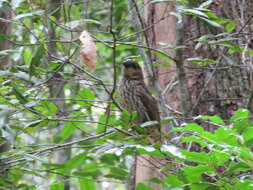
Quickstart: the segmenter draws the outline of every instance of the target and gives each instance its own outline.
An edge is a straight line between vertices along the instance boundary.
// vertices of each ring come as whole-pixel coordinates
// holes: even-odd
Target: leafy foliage
[[[197,144],[202,151],[200,152],[186,150],[182,149],[181,152],[182,156],[178,157],[174,156],[175,160],[182,164],[182,168],[172,175],[169,175],[164,181],[164,187],[175,187],[183,189],[187,187],[191,189],[234,189],[234,187],[239,188],[248,189],[252,188],[253,182],[252,176],[253,158],[251,147],[252,143],[247,143],[253,139],[253,136],[247,132],[252,130],[252,121],[248,120],[249,114],[248,110],[238,110],[235,115],[231,117],[230,122],[226,126],[224,121],[217,116],[213,117],[205,116],[201,116],[205,123],[209,123],[214,129],[213,133],[203,129],[206,127],[195,124],[186,124],[182,127],[177,127],[172,130],[174,131],[187,132],[188,135],[181,137],[181,143],[191,142]],[[184,166],[184,162],[189,164]]]
[[[69,1],[33,1],[19,0],[11,2],[0,0],[0,12],[12,11],[13,19],[5,19],[12,24],[12,34],[6,35],[0,35],[0,43],[6,43],[7,39],[13,46],[9,49],[0,51],[0,57],[10,56],[11,62],[8,68],[1,68],[0,75],[0,145],[11,144],[11,149],[0,154],[0,188],[6,189],[29,190],[41,189],[60,190],[65,188],[68,182],[75,189],[124,189],[131,177],[130,166],[136,153],[149,155],[162,159],[173,159],[163,170],[170,175],[161,180],[153,179],[156,183],[161,183],[165,189],[252,189],[253,183],[252,175],[253,161],[252,149],[253,137],[253,129],[252,122],[249,118],[250,114],[248,110],[240,109],[227,122],[218,116],[202,116],[195,117],[196,122],[174,127],[173,131],[182,134],[180,140],[175,144],[166,145],[162,144],[148,145],[144,127],[154,126],[154,122],[148,122],[133,128],[141,134],[137,137],[130,132],[131,121],[136,117],[136,113],[128,113],[118,107],[118,95],[116,89],[116,81],[120,74],[120,64],[125,58],[133,56],[136,60],[140,60],[138,48],[150,49],[140,45],[135,34],[142,33],[131,27],[128,0],[115,0],[112,7],[110,1],[81,1],[77,0]],[[186,60],[200,67],[224,64],[237,66],[229,55],[243,52],[252,56],[252,49],[246,50],[237,43],[238,39],[233,33],[237,26],[234,21],[218,17],[210,8],[211,1],[186,0],[175,0],[178,4],[177,8],[172,14],[178,18],[178,24],[183,21],[183,16],[187,15],[199,20],[206,26],[217,29],[224,28],[222,33],[201,35],[193,40],[194,47],[196,51],[207,45],[218,47],[227,48],[227,54],[223,56],[223,61],[204,57],[191,57]],[[99,54],[94,71],[90,72],[80,61],[79,53],[80,45],[78,40],[80,34],[84,29],[90,31],[96,42]],[[153,53],[169,62],[157,62],[156,65],[168,67],[171,57],[161,50],[156,49]],[[135,189],[148,190],[153,189],[144,183],[138,183]],[[182,45],[173,47],[164,43],[164,48],[177,50],[187,47]],[[188,144],[195,144],[200,150],[191,150],[191,147],[185,148]],[[154,0],[150,3],[172,2],[172,0]],[[163,124],[170,123],[171,119],[164,119]],[[212,132],[206,129],[206,125],[213,127]]]

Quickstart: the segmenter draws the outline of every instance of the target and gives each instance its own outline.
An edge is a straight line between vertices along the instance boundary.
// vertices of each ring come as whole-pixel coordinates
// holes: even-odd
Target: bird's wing
[[[144,105],[147,111],[147,115],[144,121],[158,121],[159,123],[158,125],[153,126],[148,129],[150,136],[149,140],[151,144],[156,143],[154,142],[159,142],[161,141],[161,137],[159,133],[160,132],[160,116],[159,112],[158,103],[155,99],[150,93],[143,82],[143,84],[142,85],[138,85],[138,95],[139,95],[143,105]],[[146,116],[146,113],[145,114]]]
[[[160,116],[158,107],[158,103],[155,99],[150,93],[143,82],[143,84],[138,85],[138,95],[143,104],[146,108],[148,117],[147,120],[156,121],[160,122]]]

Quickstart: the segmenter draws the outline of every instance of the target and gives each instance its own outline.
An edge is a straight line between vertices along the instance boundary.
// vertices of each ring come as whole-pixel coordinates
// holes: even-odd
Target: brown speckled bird
[[[159,113],[158,104],[154,97],[150,93],[147,88],[144,81],[142,70],[137,62],[130,60],[128,60],[123,63],[123,76],[120,82],[119,88],[120,102],[121,106],[130,113],[136,111],[137,113],[137,117],[134,122],[134,124],[140,124],[147,121],[156,121],[160,122],[160,117]],[[157,132],[159,131],[160,125],[149,128],[148,130],[152,140],[152,142],[157,142],[160,138]]]

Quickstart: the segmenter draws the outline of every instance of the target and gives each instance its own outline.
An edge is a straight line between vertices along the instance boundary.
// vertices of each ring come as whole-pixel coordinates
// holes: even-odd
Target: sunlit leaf
[[[5,56],[9,55],[20,52],[18,50],[14,50],[8,49],[9,50],[4,50],[0,51],[0,56]]]
[[[221,117],[217,116],[210,116],[202,115],[194,118],[197,119],[201,119],[210,121],[216,124],[225,125],[225,123],[222,119]]]
[[[58,170],[61,172],[66,173],[67,173],[76,168],[82,164],[83,164],[86,157],[86,155],[82,153],[80,154],[76,156],[75,156],[69,160],[65,163],[64,164],[64,168]]]
[[[43,45],[40,45],[38,48],[37,46],[32,57],[31,62],[30,60],[29,71],[29,75],[31,76],[35,74],[35,70],[36,66],[39,66],[40,65],[40,61],[43,55],[44,55],[44,50],[45,52]]]
[[[155,190],[155,189],[143,183],[138,183],[136,187],[136,190]]]
[[[237,110],[235,115],[230,118],[231,121],[235,121],[239,119],[247,119],[250,115],[250,114],[249,110],[245,109],[241,109]]]
[[[227,32],[231,32],[235,29],[236,25],[234,22],[231,22],[227,24],[225,28]]]
[[[91,179],[87,179],[89,178],[85,179],[79,179],[80,189],[84,189],[85,190],[85,189],[90,190],[96,190],[96,186],[93,180]]]
[[[164,181],[166,184],[169,184],[169,187],[178,188],[178,190],[179,190],[181,189],[177,187],[182,187],[183,183],[184,182],[181,182],[177,176],[172,174],[169,174],[168,177],[165,178]]]
[[[192,183],[196,183],[203,180],[202,175],[204,173],[213,173],[214,169],[210,166],[206,165],[200,165],[196,166],[188,166],[184,168],[183,169],[184,173],[185,172],[187,180]]]
[[[76,126],[74,122],[66,122],[65,121],[64,126],[61,131],[61,134],[62,140],[66,140],[67,139],[71,136],[72,136],[72,135],[75,131],[76,130]]]
[[[26,13],[20,14],[14,17],[13,19],[16,20],[23,18],[32,16],[37,15],[43,15],[45,11],[43,10],[37,10],[35,11],[34,11]]]

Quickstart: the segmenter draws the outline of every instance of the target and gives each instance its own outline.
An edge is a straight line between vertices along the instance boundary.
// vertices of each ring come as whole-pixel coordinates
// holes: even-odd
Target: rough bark
[[[158,190],[162,188],[160,184],[153,183],[147,180],[154,178],[162,179],[163,175],[159,170],[162,168],[162,164],[160,159],[147,155],[137,155],[136,158],[136,169],[135,180],[136,184],[140,183],[144,183],[149,186],[155,188],[153,189]]]
[[[252,38],[248,34],[242,37],[242,33],[250,34],[252,30],[251,20],[253,15],[251,15],[249,9],[252,8],[252,1],[238,1],[216,0],[211,4],[211,8],[218,16],[231,19],[237,24],[236,33],[237,31],[239,40],[235,42],[243,46],[248,44],[243,53],[228,54],[226,47],[210,45],[204,45],[196,50],[195,48],[196,42],[193,40],[205,34],[217,34],[217,32],[224,32],[224,30],[210,27],[202,21],[188,16],[184,19],[184,40],[182,45],[187,45],[183,52],[182,58],[183,62],[183,68],[186,75],[187,87],[192,104],[191,109],[191,114],[195,115],[202,114],[207,114],[212,115],[217,114],[225,118],[229,118],[235,110],[246,105],[251,91],[251,87],[252,75],[250,71],[252,63],[252,58],[245,53],[247,48],[251,43]],[[172,16],[165,17],[174,7],[174,3],[157,3],[148,5],[146,11],[146,17],[148,26],[154,25],[148,30],[149,38],[152,43],[152,47],[156,48],[160,48],[159,43],[164,43],[174,46],[176,43],[176,18]],[[172,62],[169,68],[158,67],[158,78],[162,89],[170,89],[170,91],[164,91],[167,103],[171,107],[173,111],[179,111],[184,112],[182,105],[182,98],[180,90],[181,86],[179,72],[176,72],[179,66]],[[197,66],[185,61],[189,57],[199,57],[217,60],[222,64],[214,65],[210,65],[205,67],[201,66]],[[230,66],[224,56],[228,57],[233,61],[235,65]],[[172,83],[179,80],[179,83],[172,85]],[[175,52],[168,50],[172,56]],[[146,4],[151,1],[146,0]],[[162,60],[157,58],[161,62]]]
[[[187,73],[189,84],[189,89],[193,103],[192,112],[195,115],[201,114],[218,115],[226,119],[228,118],[238,109],[246,106],[251,89],[252,74],[250,70],[252,63],[252,58],[245,53],[241,53],[229,54],[226,47],[205,45],[195,51],[193,47],[188,47],[184,54],[185,58],[192,57],[201,57],[215,60],[219,60],[220,64],[214,65],[210,65],[206,67],[199,67],[188,64]],[[238,32],[238,40],[233,42],[240,44],[243,47],[248,48],[244,45],[249,44],[251,39],[249,34],[243,36],[239,33],[250,33],[252,30],[252,26],[245,22],[250,20],[253,15],[250,14],[249,8],[252,7],[252,2],[248,1],[237,1],[217,0],[211,5],[211,9],[220,17],[227,18],[233,20],[237,25],[235,33]],[[186,41],[192,38],[207,34],[217,34],[217,32],[224,32],[223,29],[216,29],[209,27],[205,24],[201,23],[202,21],[193,19],[189,17],[186,21],[187,29]],[[231,61],[229,64],[228,57]]]
[[[139,30],[144,30],[144,40],[138,42],[146,44],[149,47],[158,49],[160,47],[158,42],[163,42],[174,45],[176,44],[175,40],[176,36],[175,32],[177,27],[175,26],[176,20],[173,16],[169,15],[169,11],[174,10],[174,3],[169,3],[149,4],[150,1],[145,1],[145,21],[140,21],[139,27],[135,27]],[[147,180],[154,178],[162,179],[165,176],[159,171],[164,165],[164,161],[158,158],[153,157],[148,155],[136,155],[135,172],[135,184],[144,183],[152,187],[157,190],[162,189],[161,185],[150,182]],[[156,56],[148,51],[147,54],[150,57],[143,56],[143,50],[141,53],[144,60],[148,66],[144,65],[150,80],[155,80],[148,84],[155,86],[156,90],[165,89],[169,82],[170,81],[174,80],[176,75],[174,74],[168,76],[167,74],[169,70],[163,67],[156,68],[151,64],[159,59]],[[169,126],[163,126],[162,131],[164,133],[168,133]],[[161,109],[165,112],[163,107],[164,103],[162,97],[160,100]],[[133,2],[131,8],[136,9],[136,14],[138,14],[138,10]],[[167,53],[172,55],[176,53],[170,50]],[[174,69],[176,69],[175,63],[171,63]],[[159,84],[155,83],[158,78]],[[166,113],[161,114],[166,116]],[[135,22],[135,26],[138,26]],[[177,99],[180,97],[174,97]],[[162,94],[162,91],[159,92]],[[154,78],[159,77],[156,79]]]
[[[0,34],[3,35],[10,35],[11,33],[11,22],[6,22],[11,19],[11,12],[8,7],[4,4],[3,3],[1,8],[0,6],[0,18],[7,19],[4,21],[0,21]],[[10,63],[10,56],[1,56],[0,59],[0,69],[6,68]],[[6,50],[10,49],[11,45],[10,42],[5,39],[2,39],[0,45],[0,51],[5,50]]]
[[[227,120],[238,108],[246,107],[248,102],[248,108],[252,109],[252,99],[250,94],[253,94],[251,82],[252,80],[252,57],[248,56],[246,52],[248,47],[251,47],[252,39],[249,34],[252,33],[252,24],[250,25],[253,16],[250,10],[253,6],[253,2],[245,0],[243,1],[216,0],[211,4],[211,8],[218,16],[228,18],[234,21],[237,25],[235,33],[237,32],[239,39],[235,42],[245,47],[243,53],[228,54],[226,47],[210,45],[204,45],[196,50],[195,48],[196,42],[191,39],[195,39],[205,34],[216,34],[219,32],[224,32],[224,30],[210,27],[202,21],[188,16],[184,18],[184,40],[176,41],[178,33],[176,26],[176,17],[169,15],[171,10],[175,9],[175,3],[157,3],[150,4],[151,0],[145,0],[145,15],[148,31],[148,36],[151,47],[158,49],[162,47],[158,43],[165,43],[172,46],[179,45],[186,45],[187,47],[182,52],[170,50],[165,50],[173,57],[175,57],[177,62],[170,62],[168,67],[159,67],[157,70],[157,76],[169,109],[173,113],[183,113],[184,118],[192,115],[195,116],[200,114],[219,115]],[[221,64],[205,66],[198,66],[184,61],[191,57],[200,57],[209,59],[218,60]],[[163,62],[163,60],[152,54],[152,61],[156,61]],[[225,56],[232,60],[234,64],[229,63]],[[188,106],[184,107],[187,102],[182,101],[191,102]],[[167,134],[168,128],[162,131]],[[242,37],[242,32],[248,34]]]

